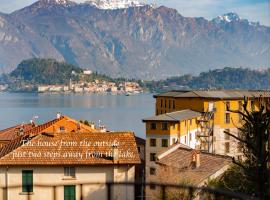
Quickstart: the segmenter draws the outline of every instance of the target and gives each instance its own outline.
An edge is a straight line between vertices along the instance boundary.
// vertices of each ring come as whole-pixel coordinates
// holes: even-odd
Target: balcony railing
[[[84,186],[98,185],[104,187],[106,195],[102,195],[106,198],[99,198],[99,200],[123,200],[129,199],[140,200],[157,200],[193,200],[232,200],[258,200],[257,198],[249,196],[244,194],[221,190],[212,188],[204,187],[198,187],[187,185],[172,184],[152,183],[144,183],[118,182],[109,182],[105,183],[91,183],[75,184],[79,189],[80,192],[79,197],[77,196],[76,200],[86,200],[91,199],[91,193],[87,194],[87,198],[83,192]],[[51,199],[48,195],[47,200],[64,200],[64,196],[62,199],[57,196],[56,187],[61,187],[74,184],[66,184],[66,185],[33,185],[34,191],[32,192],[22,194],[27,198],[23,199],[32,200],[37,199],[35,196],[35,188],[51,188],[53,193]],[[113,188],[118,186],[135,187],[139,188],[139,192],[132,194],[131,194],[130,198],[115,198]],[[1,188],[3,192],[3,196],[0,199],[9,200],[9,193],[12,194],[14,200],[14,195],[13,191],[14,189],[18,190],[23,186],[19,185],[15,186],[14,185],[7,188]],[[145,195],[145,190],[151,192],[147,192]],[[155,195],[150,195],[155,192]]]

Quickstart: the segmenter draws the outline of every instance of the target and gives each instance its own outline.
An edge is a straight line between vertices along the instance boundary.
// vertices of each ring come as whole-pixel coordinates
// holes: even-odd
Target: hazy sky
[[[139,0],[150,3],[154,2],[158,5],[165,5],[165,6],[177,9],[181,15],[188,17],[204,17],[208,19],[211,19],[219,15],[229,12],[234,11],[240,15],[240,17],[245,18],[251,21],[257,22],[258,20],[262,24],[270,26],[270,0]],[[0,0],[0,11],[5,13],[9,13],[13,11],[21,8],[28,5],[38,0]],[[73,0],[76,2],[83,2],[86,0]]]

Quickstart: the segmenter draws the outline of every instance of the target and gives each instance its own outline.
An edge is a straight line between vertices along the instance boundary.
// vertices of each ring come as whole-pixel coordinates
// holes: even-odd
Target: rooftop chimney
[[[119,151],[118,146],[114,145],[112,146],[113,150],[113,163],[115,163],[115,164],[119,162]]]
[[[61,113],[57,113],[56,118],[59,119],[61,118]]]
[[[201,163],[200,162],[200,151],[198,150],[193,150],[192,153],[192,157],[191,166],[194,170],[194,168],[199,168]]]

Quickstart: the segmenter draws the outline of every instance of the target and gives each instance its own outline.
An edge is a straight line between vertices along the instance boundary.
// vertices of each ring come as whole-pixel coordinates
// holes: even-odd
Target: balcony
[[[173,199],[190,200],[194,199],[199,200],[218,200],[222,199],[247,200],[258,200],[254,197],[251,197],[244,194],[237,193],[216,189],[205,187],[198,187],[187,185],[175,184],[149,183],[142,183],[120,182],[109,182],[105,183],[87,183],[77,184],[74,186],[79,188],[75,191],[81,191],[71,199],[81,200],[98,199],[96,198],[92,198],[92,193],[87,194],[83,193],[85,187],[94,186],[98,186],[102,191],[103,195],[97,200],[110,200],[115,199],[119,200],[134,199],[142,200],[153,199],[160,199],[164,200]],[[68,185],[32,185],[28,187],[34,187],[33,192],[24,192],[23,196],[28,200],[37,199],[35,196],[35,189],[38,188],[38,193],[42,193],[42,189],[46,190],[50,189],[52,191],[52,195],[47,194],[49,193],[44,192],[47,197],[47,200],[63,200],[64,197],[60,198],[56,191],[56,187],[70,186]],[[137,188],[136,193],[129,195],[130,198],[122,197],[115,197],[114,193],[118,190],[116,189],[123,190],[123,187],[133,188]],[[21,185],[14,186],[6,188],[1,188],[3,195],[0,199],[9,200],[9,198],[7,198],[7,194],[13,194],[13,190],[19,190],[21,187]],[[145,190],[151,191],[145,195]],[[170,197],[173,193],[174,197]],[[125,196],[127,194],[124,192]],[[94,196],[97,197],[97,195]]]

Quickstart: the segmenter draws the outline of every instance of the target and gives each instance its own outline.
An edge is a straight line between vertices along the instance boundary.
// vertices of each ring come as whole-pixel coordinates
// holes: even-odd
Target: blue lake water
[[[78,120],[82,119],[97,123],[101,120],[101,124],[106,125],[107,129],[111,131],[126,131],[126,130],[135,132],[138,137],[145,137],[145,127],[141,119],[147,117],[154,115],[154,105],[155,107],[154,99],[152,94],[143,94],[131,96],[117,95],[82,94],[46,94],[24,93],[0,93],[0,130],[17,124],[29,122],[34,116],[38,116],[37,123],[42,123],[55,118],[57,113],[59,112],[70,117]]]

